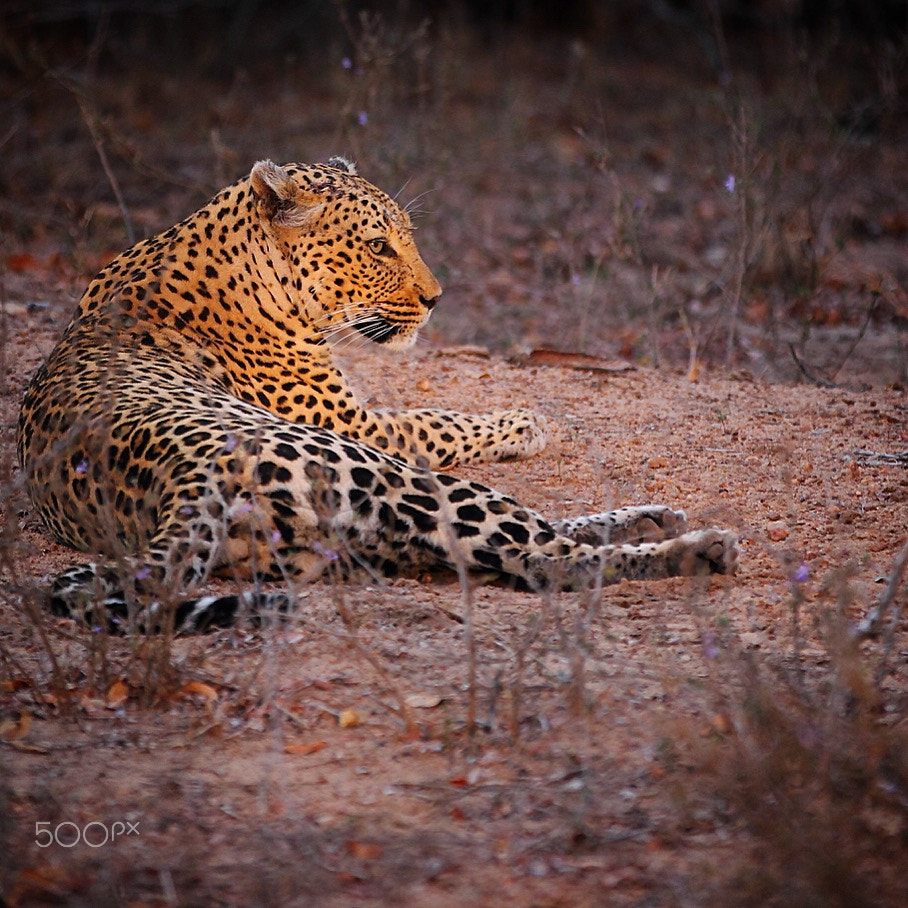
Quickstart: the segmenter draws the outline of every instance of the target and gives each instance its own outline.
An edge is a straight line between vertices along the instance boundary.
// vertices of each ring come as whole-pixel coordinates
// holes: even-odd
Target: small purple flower
[[[141,581],[147,579],[151,574],[151,568],[148,566],[144,566],[135,571],[135,579]]]
[[[344,56],[341,61],[342,67],[346,70],[350,70],[353,64],[351,58],[347,56]]]
[[[272,543],[276,544],[280,542],[282,537],[280,531],[276,529],[272,531],[271,537]]]
[[[715,633],[711,630],[707,630],[703,635],[702,644],[704,654],[708,660],[718,657],[719,649]]]
[[[317,541],[313,543],[312,548],[314,552],[322,557],[329,562],[336,562],[339,558],[337,552],[327,549]]]
[[[797,569],[793,575],[792,580],[796,583],[805,583],[809,578],[810,574],[808,565],[806,563],[802,563]]]
[[[75,472],[80,475],[84,475],[87,471],[89,465],[87,460],[83,459],[75,467]]]
[[[361,110],[358,115],[358,124],[362,127],[366,126],[368,122],[368,116],[367,111]]]
[[[730,174],[725,181],[724,184],[725,189],[730,193],[734,193],[736,184],[736,180],[734,174]]]

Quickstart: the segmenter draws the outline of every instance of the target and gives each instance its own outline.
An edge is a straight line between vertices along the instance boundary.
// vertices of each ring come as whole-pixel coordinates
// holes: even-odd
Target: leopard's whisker
[[[352,302],[334,308],[313,320],[312,324],[317,327],[323,324],[331,324],[335,322],[339,316],[344,316],[349,313],[362,313],[366,304],[362,302]]]
[[[393,195],[392,197],[396,202],[402,193],[410,183],[412,181],[412,177],[407,179]],[[406,206],[404,206],[404,210],[406,210]]]
[[[416,196],[404,205],[404,209],[409,216],[425,213],[425,209],[417,207],[418,203],[431,193],[435,191],[433,188],[429,188]]]
[[[360,326],[367,326],[375,322],[378,317],[373,313],[363,313],[355,318],[333,324],[320,329],[322,336],[328,339],[339,335],[343,336],[351,332],[356,333],[361,330]]]

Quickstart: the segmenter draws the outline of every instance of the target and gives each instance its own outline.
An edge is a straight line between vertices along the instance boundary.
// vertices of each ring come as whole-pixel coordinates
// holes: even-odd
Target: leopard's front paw
[[[545,417],[526,409],[514,409],[494,412],[488,417],[495,429],[496,438],[489,449],[490,459],[500,460],[531,457],[541,452],[546,446],[547,438]]]

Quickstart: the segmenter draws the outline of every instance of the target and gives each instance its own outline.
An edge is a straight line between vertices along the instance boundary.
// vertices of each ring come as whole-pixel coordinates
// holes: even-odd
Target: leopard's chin
[[[374,342],[390,349],[404,349],[412,346],[416,339],[418,332],[418,328],[402,325],[377,314],[368,318],[359,320],[355,325],[356,330],[365,337]]]
[[[377,341],[384,347],[394,350],[403,350],[413,346],[416,341],[418,334],[418,329],[412,329],[407,331],[399,331],[393,335],[389,335],[385,340]]]

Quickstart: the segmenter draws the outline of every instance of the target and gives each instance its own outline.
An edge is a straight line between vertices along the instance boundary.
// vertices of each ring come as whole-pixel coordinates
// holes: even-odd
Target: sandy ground
[[[530,461],[462,469],[555,517],[631,503],[662,502],[686,509],[692,524],[734,526],[742,539],[737,577],[619,584],[592,598],[569,594],[548,598],[479,586],[469,603],[452,577],[304,591],[300,620],[280,630],[223,632],[173,643],[174,680],[152,707],[142,706],[143,675],[155,659],[139,645],[109,640],[106,652],[68,623],[27,618],[18,593],[79,557],[47,541],[17,490],[4,500],[5,538],[2,617],[4,744],[0,748],[4,891],[11,904],[373,904],[393,899],[408,904],[703,904],[703,894],[755,894],[791,855],[765,844],[754,821],[722,789],[728,759],[747,737],[747,696],[757,672],[784,693],[805,685],[825,707],[845,682],[826,618],[840,607],[851,622],[876,600],[905,536],[908,482],[904,464],[878,456],[905,451],[908,402],[902,389],[862,391],[761,384],[745,376],[687,378],[611,362],[589,363],[598,369],[510,364],[476,349],[421,349],[400,360],[368,352],[348,359],[348,369],[365,395],[386,405],[533,406],[549,419],[553,435],[546,452]],[[10,326],[2,462],[12,461],[12,423],[21,386],[53,336],[54,310],[24,316]],[[891,897],[890,861],[905,851],[905,816],[886,800],[872,806],[888,852],[850,852],[862,893],[873,895],[863,873]],[[903,722],[908,672],[905,625],[896,635],[873,721],[891,729]],[[71,702],[54,693],[51,648]],[[867,643],[860,666],[874,666],[881,644]],[[137,830],[106,842],[118,821]],[[77,832],[99,845],[72,844]],[[853,811],[869,809],[863,794]]]

